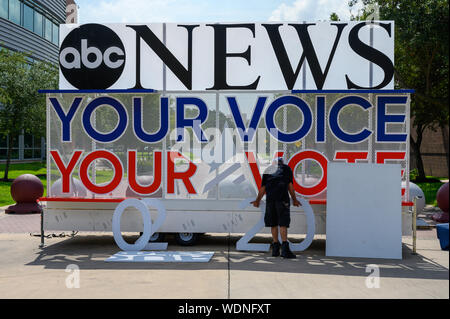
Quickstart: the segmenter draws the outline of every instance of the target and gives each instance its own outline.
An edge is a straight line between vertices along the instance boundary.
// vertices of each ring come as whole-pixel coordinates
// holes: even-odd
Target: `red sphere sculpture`
[[[449,183],[447,182],[439,188],[439,189],[436,196],[438,206],[442,211],[442,213],[438,213],[434,214],[432,218],[437,222],[442,223],[448,223],[449,221]]]
[[[31,174],[25,174],[16,178],[13,182],[10,189],[12,198],[16,201],[17,204],[11,206],[6,209],[6,213],[15,213],[19,214],[30,213],[40,213],[42,208],[37,204],[37,200],[43,195],[44,189],[43,185],[39,178]]]

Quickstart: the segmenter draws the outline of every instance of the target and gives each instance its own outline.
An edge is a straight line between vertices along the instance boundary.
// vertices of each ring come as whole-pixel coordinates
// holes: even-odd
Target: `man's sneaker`
[[[295,254],[293,254],[289,247],[289,242],[283,242],[281,246],[281,256],[284,258],[296,258]]]
[[[272,243],[272,256],[274,257],[278,257],[280,254],[280,244],[279,242],[276,242]]]

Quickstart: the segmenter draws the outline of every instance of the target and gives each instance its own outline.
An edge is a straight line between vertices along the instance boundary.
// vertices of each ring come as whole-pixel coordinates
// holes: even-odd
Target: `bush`
[[[426,204],[430,205],[437,206],[436,194],[439,189],[443,184],[444,183],[421,183],[417,182],[419,183],[414,183],[416,184],[421,188],[424,193],[426,201]]]
[[[410,173],[410,179],[411,181],[416,180],[416,179],[419,175],[418,170],[419,169],[415,168],[411,170]]]

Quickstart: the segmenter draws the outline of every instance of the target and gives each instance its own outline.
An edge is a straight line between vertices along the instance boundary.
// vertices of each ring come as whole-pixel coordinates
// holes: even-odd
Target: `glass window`
[[[53,30],[52,41],[55,45],[59,45],[59,26],[55,24],[53,24]]]
[[[21,23],[21,2],[18,0],[9,0],[9,20],[15,23],[20,25]]]
[[[41,14],[35,11],[34,20],[34,32],[41,36],[43,35],[43,18]]]
[[[0,160],[2,160],[7,159],[7,149],[0,149]]]
[[[17,148],[19,147],[18,143],[18,139],[17,137],[13,137],[12,140],[12,146],[13,148]]]
[[[32,148],[33,146],[33,136],[31,134],[27,134],[27,132],[24,136],[24,147],[27,148]]]
[[[23,26],[27,29],[31,31],[33,31],[34,25],[34,10],[30,7],[28,5],[24,4],[23,10]]]
[[[8,17],[8,0],[0,0],[0,18],[3,18],[7,19]]]
[[[11,152],[11,159],[19,159],[19,150],[17,149],[12,149]]]
[[[0,135],[0,148],[6,148],[7,146],[7,139],[5,135]]]
[[[52,41],[52,23],[49,19],[45,18],[44,17],[45,25],[44,36],[48,41]]]
[[[41,146],[41,137],[35,137],[34,140],[34,147],[36,148],[40,148]]]
[[[24,157],[25,159],[29,159],[33,158],[33,150],[31,149],[25,149],[24,152]]]

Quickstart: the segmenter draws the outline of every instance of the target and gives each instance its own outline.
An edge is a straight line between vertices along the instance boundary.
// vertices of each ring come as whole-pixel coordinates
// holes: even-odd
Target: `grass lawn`
[[[111,181],[113,178],[113,171],[109,169],[107,170],[97,170],[96,173],[96,183],[98,184]],[[127,176],[125,172],[123,176],[125,177]]]
[[[437,192],[439,189],[443,184],[444,183],[420,183],[418,182],[414,184],[418,185],[421,188],[424,193],[426,201],[426,204],[430,205],[437,206],[436,196]]]
[[[32,174],[38,176],[42,182],[44,186],[44,197],[46,194],[47,181],[46,178],[46,162],[35,162],[33,163],[27,163],[11,164],[8,176],[9,179],[13,179],[23,174]],[[10,194],[10,187],[13,182],[6,182],[0,181],[0,207],[14,204],[15,203]],[[97,173],[96,182],[101,183],[106,182],[111,180],[113,176],[113,170],[98,170]],[[0,178],[3,178],[4,174],[5,164],[0,164]],[[53,172],[53,173],[57,174],[57,171]],[[77,174],[77,171],[74,172]]]
[[[29,174],[38,175],[44,186],[44,197],[46,193],[46,164],[43,162],[35,162],[33,163],[29,163],[11,164],[8,176],[9,179],[13,179],[23,174]],[[0,207],[3,206],[10,205],[15,203],[10,194],[10,187],[13,182],[6,182],[0,181]],[[5,164],[0,164],[0,178],[3,178],[4,174]]]

